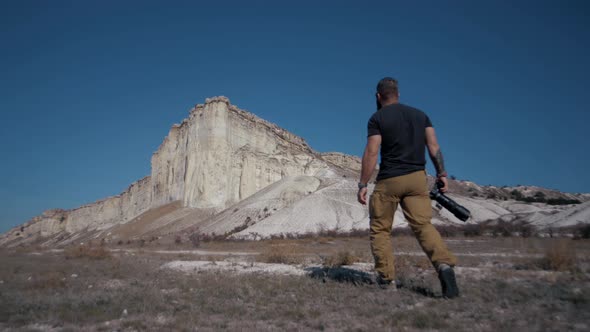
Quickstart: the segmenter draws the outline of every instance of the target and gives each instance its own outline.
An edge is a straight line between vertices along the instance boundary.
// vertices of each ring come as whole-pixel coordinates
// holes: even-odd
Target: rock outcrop
[[[190,111],[190,116],[179,125],[174,125],[169,134],[152,158],[152,207],[182,199],[184,206],[199,208],[214,208],[223,209],[242,200],[263,188],[287,176],[312,175],[328,170],[328,166],[307,144],[303,139],[230,104],[226,97],[208,98],[205,105],[198,105]]]
[[[204,104],[199,104],[190,110],[188,117],[179,124],[173,125],[168,135],[151,159],[151,174],[132,184],[121,194],[70,210],[50,210],[14,229],[0,239],[0,245],[13,241],[15,236],[21,240],[50,236],[55,234],[107,229],[116,225],[127,223],[142,213],[175,201],[181,201],[183,207],[220,211],[244,199],[269,185],[286,177],[302,175],[328,175],[332,172],[327,162],[307,145],[304,139],[233,105],[224,97],[208,98]]]

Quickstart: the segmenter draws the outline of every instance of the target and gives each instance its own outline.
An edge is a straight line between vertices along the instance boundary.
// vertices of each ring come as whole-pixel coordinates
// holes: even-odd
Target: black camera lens
[[[430,198],[434,200],[439,204],[448,210],[456,217],[464,222],[468,220],[470,216],[470,211],[436,189],[430,192]]]

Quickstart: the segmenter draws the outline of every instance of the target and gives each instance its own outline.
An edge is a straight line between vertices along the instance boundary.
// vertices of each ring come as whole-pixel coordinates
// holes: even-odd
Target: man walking
[[[428,147],[429,154],[437,173],[437,179],[445,184],[440,190],[446,193],[448,186],[442,153],[436,139],[435,131],[427,115],[418,109],[399,103],[398,83],[394,78],[386,77],[378,83],[376,96],[377,110],[368,121],[368,138],[362,161],[362,168],[358,194],[358,201],[363,205],[367,203],[367,185],[375,168],[379,150],[381,154],[381,162],[376,184],[369,201],[371,249],[375,260],[375,269],[378,275],[378,283],[385,287],[395,287],[395,276],[393,250],[391,240],[391,233],[394,215],[399,203],[403,209],[403,213],[419,243],[438,273],[444,297],[451,298],[458,296],[459,292],[455,279],[453,268],[456,263],[456,258],[447,248],[439,233],[431,223],[432,211],[428,190],[425,168],[425,147]]]

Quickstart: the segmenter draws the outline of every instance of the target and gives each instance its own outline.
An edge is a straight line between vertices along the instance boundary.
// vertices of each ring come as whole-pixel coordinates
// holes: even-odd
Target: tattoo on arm
[[[445,172],[445,169],[443,156],[441,150],[439,149],[433,157],[432,155],[432,161],[434,165],[437,172],[437,174],[441,174]]]

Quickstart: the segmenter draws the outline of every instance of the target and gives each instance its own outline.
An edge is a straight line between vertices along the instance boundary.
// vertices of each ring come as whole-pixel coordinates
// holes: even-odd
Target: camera
[[[470,217],[470,211],[453,200],[438,190],[443,187],[444,183],[440,181],[436,181],[436,188],[432,189],[430,193],[430,198],[434,200],[439,204],[451,212],[454,216],[463,221],[467,221]]]

